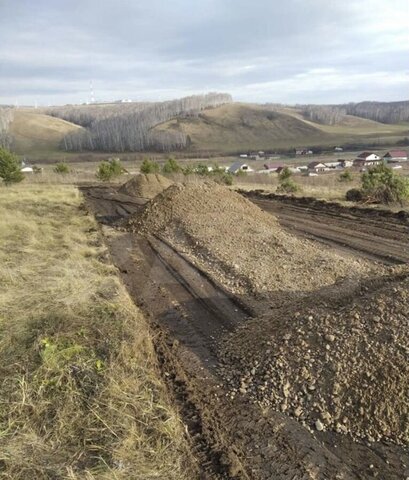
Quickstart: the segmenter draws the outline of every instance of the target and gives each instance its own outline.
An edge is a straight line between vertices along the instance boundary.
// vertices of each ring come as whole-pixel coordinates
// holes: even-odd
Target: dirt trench
[[[269,410],[261,410],[259,406],[249,402],[245,396],[229,397],[216,373],[218,361],[214,343],[218,336],[232,331],[253,313],[240,299],[232,297],[218,285],[159,237],[144,237],[115,228],[116,222],[141,208],[142,201],[117,195],[113,189],[85,188],[83,192],[89,209],[102,224],[102,230],[113,260],[135,302],[149,318],[155,335],[155,344],[163,375],[175,400],[192,441],[203,479],[355,479],[378,478],[395,480],[408,477],[409,456],[404,449],[390,445],[357,443],[345,436],[329,432],[312,433],[297,422],[283,414]]]
[[[254,192],[240,192],[261,208],[277,217],[281,225],[289,231],[297,235],[319,241],[342,251],[346,251],[362,257],[382,262],[387,265],[409,263],[409,214],[403,211],[396,213],[368,208],[346,207],[332,202],[318,201],[314,199],[289,197],[252,191]]]

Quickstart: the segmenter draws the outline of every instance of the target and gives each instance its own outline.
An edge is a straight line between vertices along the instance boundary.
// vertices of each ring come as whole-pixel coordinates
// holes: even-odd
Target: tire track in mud
[[[193,443],[193,450],[201,468],[202,479],[231,480],[265,480],[274,478],[280,480],[335,479],[352,480],[373,478],[373,470],[368,466],[372,463],[381,478],[393,480],[402,478],[402,451],[388,450],[378,445],[378,451],[331,432],[317,434],[311,433],[296,421],[279,412],[261,409],[248,401],[245,395],[237,395],[233,400],[224,389],[217,375],[218,360],[214,340],[232,330],[247,318],[249,312],[241,307],[240,299],[234,299],[161,238],[146,238],[103,225],[102,229],[113,262],[118,268],[132,298],[150,320],[154,334],[154,341],[163,376],[172,393]],[[103,223],[109,223],[126,216],[126,210],[118,209],[122,204],[118,199],[88,195],[90,208]]]
[[[307,205],[292,204],[288,198],[281,200],[277,198],[264,198],[260,195],[247,194],[248,198],[262,209],[276,216],[282,226],[291,232],[333,246],[338,249],[351,252],[364,257],[390,265],[409,263],[409,225],[406,220],[393,219],[386,217],[372,218],[366,217],[364,213],[360,214],[354,213],[347,207],[338,206],[332,210]]]

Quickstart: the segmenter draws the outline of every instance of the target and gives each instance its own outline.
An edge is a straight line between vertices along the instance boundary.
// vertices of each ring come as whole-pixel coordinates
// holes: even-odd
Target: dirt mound
[[[336,301],[320,301],[313,295],[299,303],[279,309],[262,318],[251,321],[221,342],[221,356],[227,364],[220,371],[231,388],[232,396],[239,392],[247,395],[255,401],[289,414],[311,428],[318,430],[332,430],[371,440],[388,439],[398,443],[407,443],[409,439],[409,323],[409,267],[396,267],[391,275],[363,281],[352,292],[337,288],[340,298]]]
[[[269,298],[273,295],[277,302],[284,302],[283,292],[298,296],[304,293],[335,282],[338,277],[356,276],[371,269],[371,264],[363,260],[338,255],[329,248],[291,235],[284,231],[273,216],[263,211],[247,199],[223,186],[210,182],[197,184],[173,185],[146,205],[142,213],[133,217],[129,222],[130,230],[159,234],[175,247],[189,255],[194,262],[217,279],[235,294]]]
[[[125,183],[120,187],[119,192],[126,195],[144,198],[151,199],[173,184],[173,182],[160,174],[138,174]]]

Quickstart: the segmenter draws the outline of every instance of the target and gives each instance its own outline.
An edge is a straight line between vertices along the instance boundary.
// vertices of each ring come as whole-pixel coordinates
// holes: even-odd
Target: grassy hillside
[[[0,370],[0,478],[17,480],[30,479],[144,480],[151,479],[188,480],[197,478],[183,424],[171,404],[165,387],[161,380],[149,328],[145,319],[132,302],[109,260],[95,220],[81,208],[82,199],[77,189],[71,186],[53,185],[35,186],[24,184],[0,189]]]
[[[11,133],[14,139],[13,150],[19,154],[28,154],[55,151],[59,149],[60,142],[65,135],[75,130],[82,128],[67,121],[37,112],[34,110],[20,110],[16,109],[14,112],[14,119],[11,125]]]
[[[153,130],[176,132],[181,132],[189,136],[191,143],[186,152],[235,153],[239,151],[289,149],[304,146],[333,146],[337,144],[377,144],[381,145],[390,144],[409,136],[409,124],[383,124],[370,120],[349,115],[344,116],[336,125],[325,125],[305,119],[299,109],[290,107],[275,107],[240,103],[230,103],[221,106],[204,110],[197,116],[179,116],[156,126]],[[33,109],[15,110],[11,131],[14,138],[14,151],[40,159],[51,155],[68,155],[64,150],[59,150],[60,143],[65,135],[82,127],[59,118],[49,116]],[[99,109],[94,106],[81,106],[80,110],[84,115],[90,109]]]
[[[236,152],[240,150],[246,151],[250,149],[271,149],[290,148],[299,146],[318,145],[322,146],[358,142],[381,142],[395,141],[409,134],[409,125],[387,125],[372,121],[351,116],[347,116],[338,124],[333,126],[323,125],[306,120],[302,116],[296,109],[284,108],[274,112],[271,108],[248,104],[235,103],[204,111],[197,117],[177,118],[156,127],[156,129],[181,131],[189,135],[192,142],[191,149],[195,151],[205,151]]]

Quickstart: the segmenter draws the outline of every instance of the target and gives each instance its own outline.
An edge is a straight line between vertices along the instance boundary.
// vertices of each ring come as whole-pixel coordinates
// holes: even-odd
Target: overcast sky
[[[409,1],[402,0],[0,0],[0,103],[47,105],[84,102],[90,99],[90,83],[92,79],[96,99],[104,101],[125,98],[136,100],[162,100],[211,91],[229,92],[238,101],[301,103],[336,103],[365,100],[400,100],[409,98]]]

